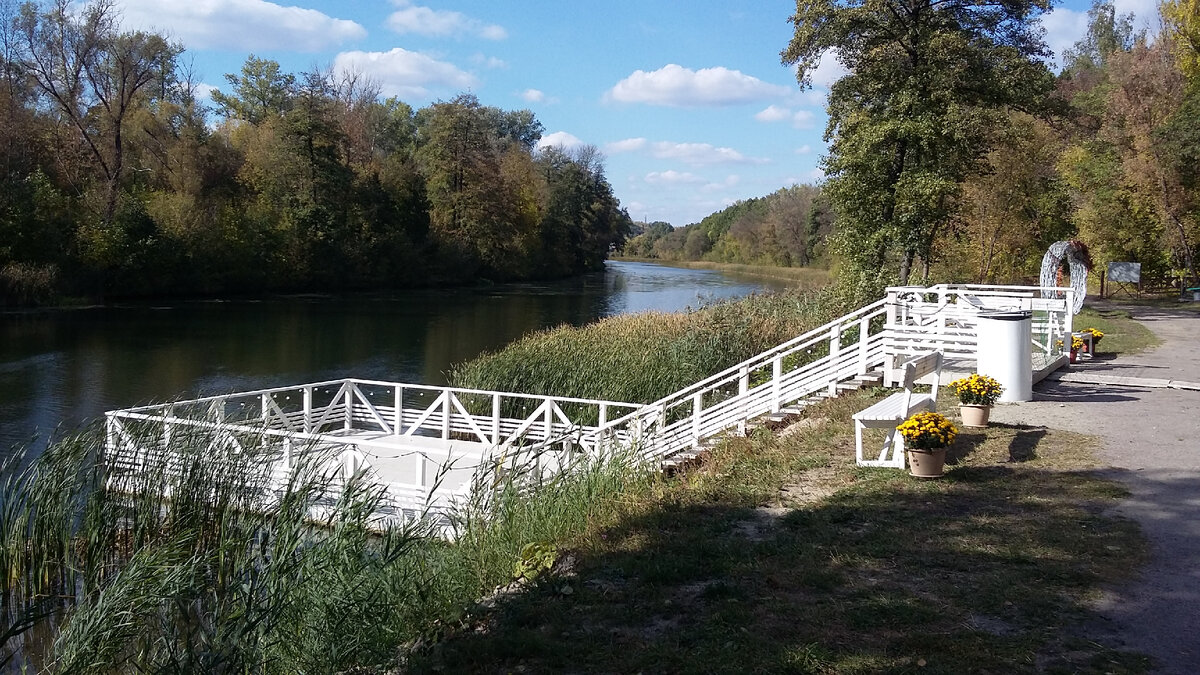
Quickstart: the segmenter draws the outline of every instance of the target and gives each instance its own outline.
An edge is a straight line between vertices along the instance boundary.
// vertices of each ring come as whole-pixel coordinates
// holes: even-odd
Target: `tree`
[[[172,79],[175,60],[182,48],[170,44],[160,35],[141,32],[119,32],[112,3],[103,0],[82,6],[77,13],[71,0],[55,0],[44,8],[32,3],[23,5],[17,18],[22,54],[22,66],[41,94],[78,132],[103,176],[106,188],[102,219],[106,226],[112,223],[125,172],[125,125],[132,111],[142,103],[143,93],[153,96],[152,83],[165,83]]]
[[[1185,77],[1194,83],[1200,82],[1200,0],[1165,0],[1160,7],[1167,34],[1171,40],[1178,64]]]
[[[225,78],[234,91],[231,95],[215,90],[210,96],[217,105],[217,113],[229,119],[238,119],[257,125],[270,118],[279,118],[291,108],[296,84],[294,75],[280,72],[280,66],[278,62],[258,58],[251,54],[243,65],[240,75],[226,74]]]
[[[977,171],[987,150],[988,132],[1010,108],[1033,107],[1051,87],[1051,76],[1046,66],[1035,58],[1047,54],[1035,18],[1050,7],[1048,0],[798,0],[796,12],[789,20],[795,25],[793,38],[782,54],[783,63],[796,65],[800,86],[809,87],[815,66],[832,49],[850,72],[830,88],[826,136],[831,148],[824,162],[825,188],[839,216],[841,252],[859,271],[878,271],[898,256],[900,282],[906,283],[918,255],[929,265],[935,235],[952,218],[963,179]]]

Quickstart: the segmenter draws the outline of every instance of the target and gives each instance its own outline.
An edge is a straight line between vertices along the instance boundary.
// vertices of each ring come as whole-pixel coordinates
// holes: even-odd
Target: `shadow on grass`
[[[1055,472],[1019,465],[958,466],[941,481],[916,482],[896,471],[875,471],[823,502],[796,509],[756,509],[727,503],[688,503],[686,494],[669,497],[580,543],[574,554],[579,562],[572,574],[553,577],[489,610],[479,610],[453,637],[415,656],[409,665],[414,672],[1035,672],[1143,672],[1146,660],[1062,629],[1094,618],[1083,598],[1103,584],[1120,577],[1140,561],[1143,543],[1132,522],[1103,515],[1095,504],[1113,501],[1125,493],[1118,485],[1089,472]],[[1009,455],[1034,454],[1040,430],[1019,430]]]

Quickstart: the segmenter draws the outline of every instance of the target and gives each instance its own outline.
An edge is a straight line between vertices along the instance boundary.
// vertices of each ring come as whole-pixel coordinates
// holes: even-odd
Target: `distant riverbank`
[[[832,282],[833,276],[829,270],[807,267],[784,267],[711,262],[707,261],[673,261],[654,258],[614,256],[608,259],[616,261],[648,263],[678,268],[715,271],[727,274],[781,280],[805,289],[813,289],[825,286]]]

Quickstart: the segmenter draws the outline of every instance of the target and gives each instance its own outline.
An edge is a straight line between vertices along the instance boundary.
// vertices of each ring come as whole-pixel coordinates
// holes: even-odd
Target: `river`
[[[261,300],[193,301],[0,314],[0,450],[37,438],[40,444],[54,429],[70,429],[111,409],[197,396],[347,377],[445,385],[450,366],[489,350],[495,350],[531,331],[565,323],[580,325],[608,316],[651,310],[678,311],[711,301],[784,287],[780,282],[642,263],[609,261],[604,271],[557,282],[486,287],[410,291],[381,295],[275,297]]]

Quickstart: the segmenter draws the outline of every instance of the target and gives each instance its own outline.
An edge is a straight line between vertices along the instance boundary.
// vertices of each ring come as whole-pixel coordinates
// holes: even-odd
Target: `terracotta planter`
[[[1077,363],[1078,357],[1076,350],[1071,350],[1069,353],[1069,363],[1073,364]]]
[[[921,478],[937,478],[943,476],[946,451],[946,447],[928,450],[914,449],[908,449],[908,456],[911,476]]]
[[[964,404],[960,404],[960,414],[962,421],[964,427],[984,427],[988,426],[990,414],[992,406],[988,405]]]

